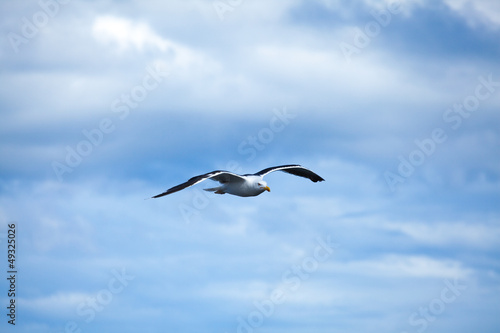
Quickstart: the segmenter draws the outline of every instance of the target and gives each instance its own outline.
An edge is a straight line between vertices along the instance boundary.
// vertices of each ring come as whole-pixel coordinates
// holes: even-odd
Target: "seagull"
[[[192,177],[187,181],[171,188],[160,194],[154,196],[151,198],[158,198],[184,189],[197,184],[207,179],[218,181],[222,185],[217,187],[203,189],[209,191],[218,194],[224,194],[226,193],[242,197],[256,196],[266,191],[271,192],[267,184],[263,179],[264,176],[275,171],[282,171],[294,175],[307,178],[314,182],[320,182],[325,180],[310,170],[298,165],[283,165],[264,169],[254,174],[239,175],[231,172],[220,170],[213,171],[205,174]]]

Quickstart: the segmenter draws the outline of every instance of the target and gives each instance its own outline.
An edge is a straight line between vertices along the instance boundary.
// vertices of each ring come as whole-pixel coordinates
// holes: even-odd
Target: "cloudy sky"
[[[0,294],[1,332],[396,332],[498,332],[500,328],[500,205],[500,2],[492,0],[451,0],[365,1],[309,0],[131,1],[26,0],[0,2],[1,29],[0,50]],[[208,182],[160,199],[143,200],[193,176],[218,169],[250,174],[273,165],[297,163],[312,169],[327,180],[321,184],[278,172],[265,177],[272,191],[253,198],[214,195],[201,190],[214,184]],[[15,297],[8,296],[8,229],[16,230]],[[15,327],[7,322],[11,298],[16,302]]]

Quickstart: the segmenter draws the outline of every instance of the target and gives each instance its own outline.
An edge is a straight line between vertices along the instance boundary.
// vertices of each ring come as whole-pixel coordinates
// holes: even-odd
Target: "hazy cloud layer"
[[[19,266],[16,328],[6,322],[8,280],[1,283],[2,332],[148,331],[207,332],[442,332],[498,332],[499,275],[500,103],[500,7],[493,1],[276,1],[82,1],[45,0],[1,3],[0,76],[0,243],[6,246],[7,224],[16,222]],[[271,192],[254,198],[219,196],[201,191],[206,183],[161,199],[143,200],[195,175],[218,169],[247,173],[286,163],[301,163],[327,180],[319,184],[278,172],[266,176]]]

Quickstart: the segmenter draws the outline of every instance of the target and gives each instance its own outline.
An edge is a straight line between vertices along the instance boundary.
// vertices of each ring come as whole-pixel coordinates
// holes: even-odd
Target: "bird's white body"
[[[261,176],[247,175],[243,181],[239,182],[229,182],[217,187],[204,189],[205,191],[209,191],[213,192],[217,194],[224,194],[226,193],[238,196],[243,197],[257,196],[265,191],[271,191]]]

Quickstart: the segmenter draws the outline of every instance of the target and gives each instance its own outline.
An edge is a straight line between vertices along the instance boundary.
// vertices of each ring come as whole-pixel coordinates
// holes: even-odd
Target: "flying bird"
[[[266,191],[271,192],[267,184],[263,179],[264,176],[275,171],[282,171],[294,175],[307,178],[314,182],[320,182],[325,180],[315,173],[299,165],[283,165],[264,169],[254,174],[239,175],[231,172],[220,170],[213,171],[208,173],[190,178],[188,181],[173,187],[160,194],[154,196],[151,198],[158,198],[184,189],[197,184],[207,179],[218,181],[221,185],[217,187],[203,189],[218,194],[224,194],[226,193],[242,197],[256,196]]]

